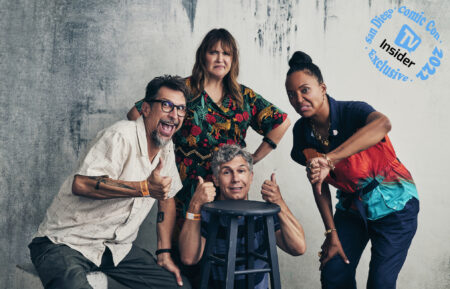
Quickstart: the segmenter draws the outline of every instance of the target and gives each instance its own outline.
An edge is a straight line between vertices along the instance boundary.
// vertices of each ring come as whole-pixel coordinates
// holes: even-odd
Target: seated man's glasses
[[[186,111],[187,109],[185,105],[176,105],[173,103],[167,100],[158,99],[155,99],[147,101],[148,103],[157,102],[161,103],[161,110],[164,112],[169,113],[173,111],[175,107],[177,110],[177,115],[181,117],[183,117],[186,115]]]

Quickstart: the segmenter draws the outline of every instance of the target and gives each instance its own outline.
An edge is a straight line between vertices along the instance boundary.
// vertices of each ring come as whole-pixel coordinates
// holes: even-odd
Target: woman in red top
[[[356,288],[355,273],[361,255],[367,243],[371,240],[372,252],[367,288],[391,289],[395,288],[398,274],[406,258],[408,249],[416,231],[419,206],[416,188],[410,174],[404,165],[398,160],[387,134],[391,127],[389,119],[381,113],[376,111],[367,103],[359,101],[338,101],[329,96],[319,68],[315,65],[307,54],[297,51],[289,62],[290,68],[287,75],[286,88],[290,102],[297,112],[302,116],[294,126],[294,145],[290,155],[296,162],[307,166],[307,175],[313,187],[314,196],[325,227],[325,240],[319,253],[321,265],[321,280],[323,288],[348,289]],[[329,185],[336,186],[338,202],[334,216]]]

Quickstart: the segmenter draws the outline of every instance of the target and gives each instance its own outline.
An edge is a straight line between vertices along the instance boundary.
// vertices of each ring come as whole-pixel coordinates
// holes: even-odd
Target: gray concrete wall
[[[192,67],[195,50],[205,33],[215,27],[225,27],[234,35],[240,45],[241,61],[240,82],[248,85],[288,112],[293,122],[298,118],[288,102],[284,88],[287,60],[294,50],[306,50],[322,69],[330,94],[336,98],[365,100],[390,117],[394,127],[390,135],[400,158],[411,171],[416,181],[421,199],[419,228],[406,263],[399,277],[398,288],[450,288],[450,229],[448,225],[450,198],[446,184],[450,159],[447,147],[450,140],[448,82],[450,75],[447,52],[450,35],[449,2],[444,0],[408,1],[407,5],[437,20],[444,56],[435,74],[429,80],[400,83],[382,76],[370,63],[364,41],[370,26],[370,19],[390,8],[405,5],[406,1],[267,0],[231,1],[183,0],[179,1],[111,0],[83,1],[55,0],[0,0],[0,287],[11,289],[15,264],[29,261],[29,253],[26,247],[63,180],[76,166],[77,160],[97,131],[125,117],[126,112],[144,93],[146,83],[155,76],[167,73],[188,76]],[[302,168],[289,158],[292,139],[290,131],[276,151],[257,166],[251,199],[260,199],[258,187],[275,170],[285,198],[305,228],[308,250],[304,256],[295,258],[280,253],[280,263],[284,288],[319,288],[318,252],[323,239],[323,227]],[[154,249],[154,218],[150,216],[137,241]],[[367,249],[358,270],[358,284],[364,288],[370,254]],[[262,138],[251,132],[248,138],[249,148],[254,150]],[[424,48],[433,45],[430,37],[423,35]]]

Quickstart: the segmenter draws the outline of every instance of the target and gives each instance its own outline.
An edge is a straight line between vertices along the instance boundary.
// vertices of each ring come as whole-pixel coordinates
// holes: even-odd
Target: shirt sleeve
[[[298,120],[294,126],[293,131],[293,146],[291,152],[291,158],[298,163],[304,166],[306,165],[306,158],[304,154],[303,155],[303,151],[305,147],[304,140],[304,135],[303,137],[304,132],[302,128],[301,121],[302,120]]]
[[[118,179],[123,169],[123,167],[131,150],[131,146],[125,139],[122,134],[116,131],[112,131],[107,129],[99,133],[82,162],[76,174],[86,176],[106,176],[113,179]]]
[[[201,213],[201,236],[205,238],[207,238],[208,234],[208,232],[207,232],[210,216],[208,212],[202,210]]]
[[[287,114],[277,107],[265,99],[260,95],[256,93],[251,89],[243,86],[243,95],[244,99],[248,100],[250,105],[250,112],[251,120],[250,125],[258,134],[265,135],[273,129],[279,126],[287,118]]]
[[[144,101],[144,99],[142,99],[138,101],[135,103],[135,106],[139,113],[141,113],[142,105]]]
[[[347,104],[344,111],[344,115],[347,119],[345,123],[354,125],[356,128],[360,128],[364,126],[365,126],[367,118],[368,117],[370,113],[374,112],[375,110],[372,106],[365,102],[357,101],[351,101],[347,103]]]

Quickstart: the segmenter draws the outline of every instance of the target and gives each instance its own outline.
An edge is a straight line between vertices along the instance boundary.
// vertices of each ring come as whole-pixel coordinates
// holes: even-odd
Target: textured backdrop
[[[417,184],[421,201],[419,228],[398,281],[398,288],[436,289],[450,288],[450,229],[448,225],[450,200],[449,190],[446,184],[449,168],[449,89],[448,41],[450,37],[449,2],[445,1],[298,0],[294,1],[272,0],[230,1],[184,0],[173,1],[117,0],[78,1],[62,0],[0,0],[0,287],[10,289],[13,285],[14,265],[30,261],[27,245],[64,178],[74,170],[88,143],[99,130],[125,117],[126,113],[136,100],[144,96],[145,84],[155,76],[167,73],[188,76],[193,65],[195,50],[206,32],[213,28],[225,27],[235,36],[240,48],[241,71],[239,80],[288,112],[293,123],[298,117],[288,103],[284,87],[288,57],[297,49],[307,51],[321,68],[331,96],[340,99],[365,100],[390,117],[394,128],[390,134],[399,157],[410,170]],[[368,57],[364,42],[372,18],[388,9],[404,4],[435,18],[445,54],[436,73],[429,80],[404,83],[388,79],[376,70]],[[293,212],[305,227],[308,249],[304,256],[294,258],[280,252],[283,288],[316,288],[320,287],[317,252],[323,240],[323,226],[302,168],[289,158],[292,136],[290,130],[277,150],[257,166],[251,198],[260,199],[258,187],[275,171],[283,193]],[[154,250],[154,211],[145,222],[137,243]],[[367,277],[369,245],[358,269],[358,284],[363,288]],[[255,149],[262,138],[251,132],[248,137],[249,150]]]

